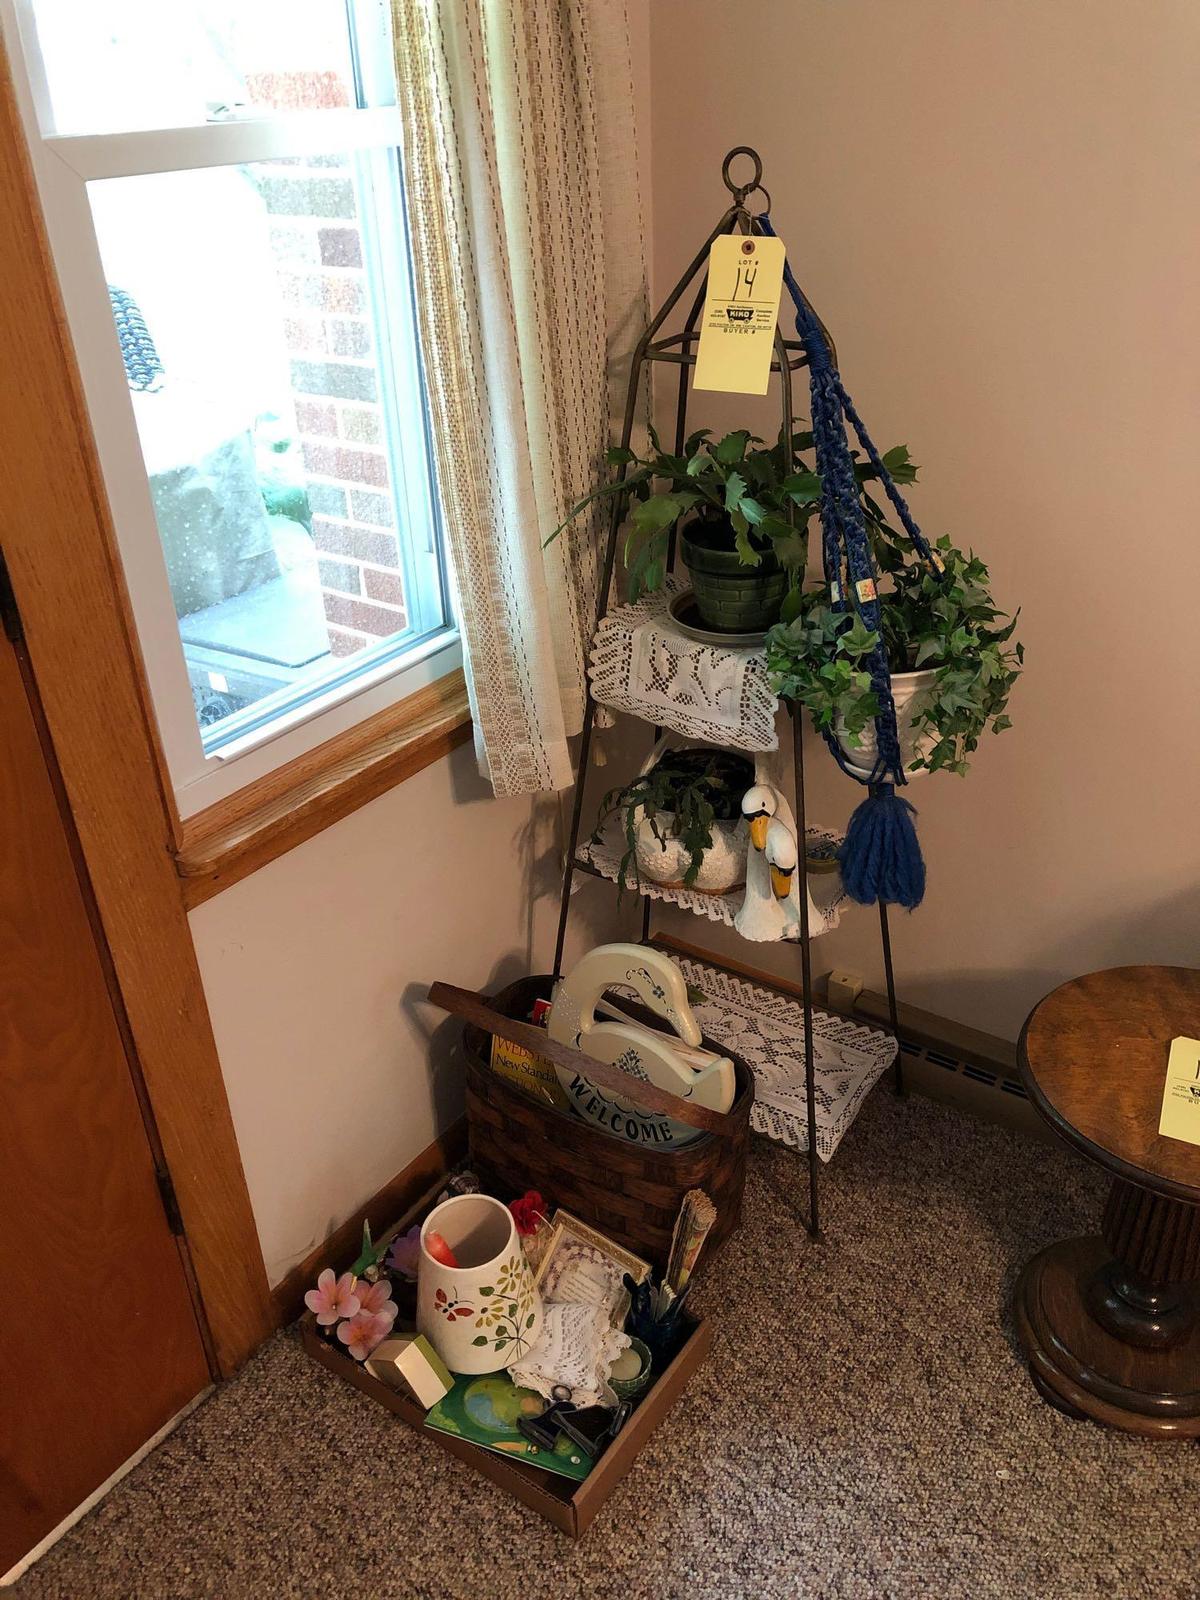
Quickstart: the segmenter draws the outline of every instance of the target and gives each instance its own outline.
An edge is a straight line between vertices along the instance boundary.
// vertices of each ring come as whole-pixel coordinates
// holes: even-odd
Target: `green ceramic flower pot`
[[[760,632],[777,623],[789,580],[772,549],[764,549],[758,566],[743,565],[734,546],[733,529],[725,518],[696,518],[680,531],[680,554],[689,571],[700,619],[712,630],[733,633]]]

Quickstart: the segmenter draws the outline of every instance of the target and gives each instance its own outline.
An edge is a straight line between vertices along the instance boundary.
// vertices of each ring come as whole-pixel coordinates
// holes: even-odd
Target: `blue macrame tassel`
[[[899,905],[911,910],[921,902],[925,889],[926,871],[913,821],[915,810],[911,803],[899,797],[891,784],[872,785],[869,794],[853,813],[839,855],[844,886],[849,897],[861,904],[883,903]]]
[[[870,630],[882,631],[876,571],[846,431],[848,419],[917,552],[934,571],[942,569],[914,520],[843,386],[821,325],[785,260],[784,280],[795,306],[797,332],[805,348],[810,370],[812,431],[822,496],[823,565],[827,582],[840,584],[834,609],[855,613]],[[915,808],[896,794],[893,779],[905,781],[888,660],[881,638],[864,662],[879,708],[875,721],[877,756],[866,800],[854,811],[839,856],[845,890],[858,903],[896,904],[912,909],[922,901],[925,887],[925,868],[913,822]],[[851,770],[830,730],[825,737],[843,770]],[[768,216],[759,216],[761,232],[775,235]]]

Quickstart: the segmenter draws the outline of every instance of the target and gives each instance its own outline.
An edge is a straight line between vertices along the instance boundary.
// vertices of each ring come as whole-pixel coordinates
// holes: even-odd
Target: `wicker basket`
[[[680,1204],[688,1189],[702,1188],[717,1207],[717,1219],[700,1259],[702,1266],[740,1222],[754,1077],[736,1055],[737,1093],[729,1114],[709,1112],[620,1073],[622,1095],[646,1106],[653,1095],[662,1102],[648,1107],[714,1130],[677,1149],[647,1148],[607,1134],[574,1113],[534,1100],[490,1068],[491,1035],[486,1029],[506,1018],[527,1018],[535,998],[549,998],[553,980],[547,975],[518,980],[490,1000],[435,984],[430,999],[470,1019],[464,1037],[470,1161],[481,1180],[503,1198],[532,1189],[663,1268]],[[519,1041],[551,1055],[561,1052],[565,1063],[597,1082],[616,1070],[548,1040],[544,1031],[518,1022],[508,1024]]]

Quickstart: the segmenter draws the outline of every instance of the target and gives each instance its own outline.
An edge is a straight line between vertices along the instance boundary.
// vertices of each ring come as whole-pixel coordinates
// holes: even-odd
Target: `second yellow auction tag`
[[[751,236],[720,235],[710,249],[706,296],[693,383],[696,389],[763,395],[768,389],[782,283],[785,249],[781,239],[761,235]]]
[[[1159,1127],[1159,1134],[1200,1145],[1200,1040],[1180,1036],[1172,1040]]]

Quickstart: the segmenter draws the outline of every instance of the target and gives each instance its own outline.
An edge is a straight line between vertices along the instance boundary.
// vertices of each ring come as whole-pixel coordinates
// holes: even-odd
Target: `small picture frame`
[[[560,1208],[554,1215],[549,1242],[535,1282],[545,1300],[605,1306],[614,1325],[622,1322],[629,1306],[629,1296],[622,1280],[626,1272],[639,1284],[649,1276],[652,1265]]]

